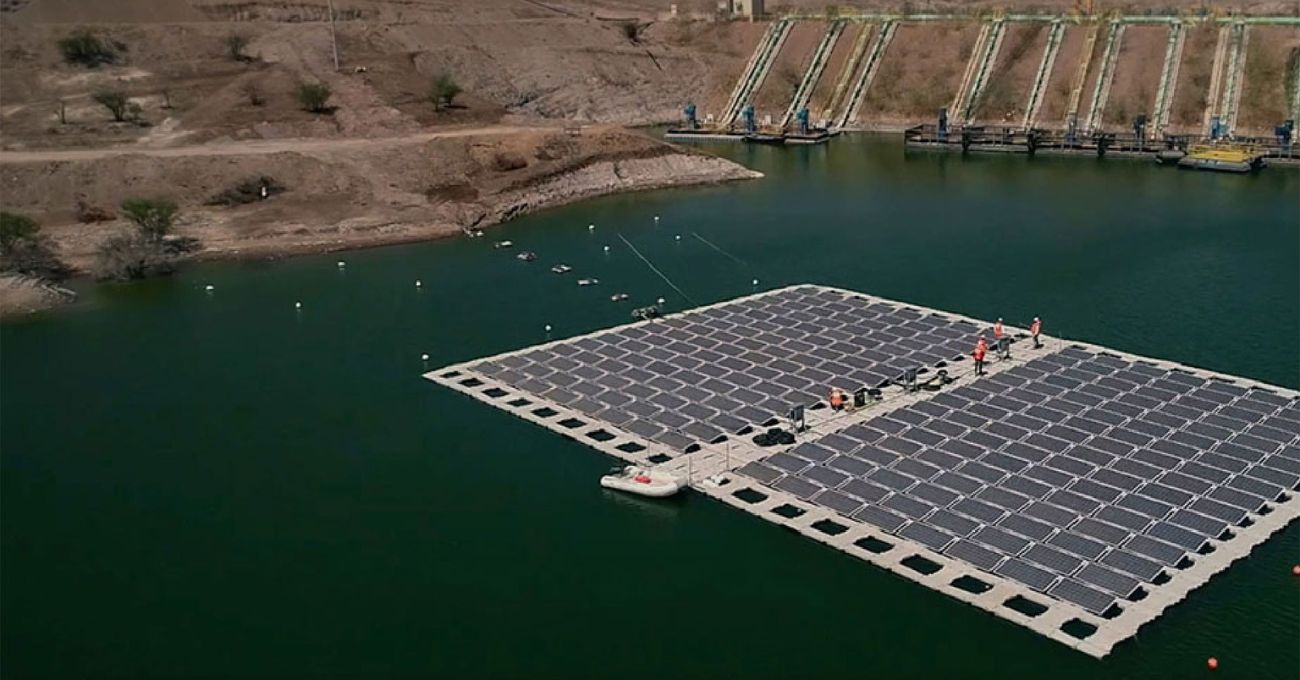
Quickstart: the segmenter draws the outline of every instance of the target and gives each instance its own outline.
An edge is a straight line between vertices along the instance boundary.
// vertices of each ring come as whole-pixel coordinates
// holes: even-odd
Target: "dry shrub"
[[[214,205],[235,206],[251,203],[280,194],[286,191],[286,187],[270,176],[261,175],[247,178],[209,198],[206,205]]]
[[[502,151],[495,154],[493,163],[496,170],[503,172],[507,172],[527,167],[528,163],[526,159],[520,154],[515,152]]]

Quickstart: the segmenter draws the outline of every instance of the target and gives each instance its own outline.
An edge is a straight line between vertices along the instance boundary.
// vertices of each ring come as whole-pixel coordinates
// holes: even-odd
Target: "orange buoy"
[[[1207,661],[1208,668],[1212,670],[1217,669],[1218,665],[1218,660],[1214,657],[1210,657]]]
[[[1300,564],[1297,564],[1292,567],[1291,573],[1295,576],[1300,576]]]

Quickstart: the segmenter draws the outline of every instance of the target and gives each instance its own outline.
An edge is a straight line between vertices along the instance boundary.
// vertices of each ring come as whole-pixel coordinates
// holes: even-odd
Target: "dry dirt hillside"
[[[166,197],[182,207],[178,234],[201,239],[204,256],[243,255],[261,256],[427,239],[491,225],[524,213],[600,194],[755,177],[759,175],[725,160],[685,151],[636,133],[598,126],[575,134],[556,129],[498,127],[479,130],[433,132],[402,138],[217,144],[199,148],[15,153],[0,168],[0,185],[6,208],[38,217],[71,265],[89,266],[99,242],[128,228],[122,220],[82,223],[78,216],[95,209],[111,212],[124,196]],[[243,183],[253,188],[242,202],[217,201],[219,195]],[[259,198],[261,185],[270,188],[268,199]]]

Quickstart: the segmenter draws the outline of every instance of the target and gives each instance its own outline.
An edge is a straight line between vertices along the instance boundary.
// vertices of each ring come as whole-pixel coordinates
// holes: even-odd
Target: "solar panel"
[[[1131,597],[1140,587],[1140,582],[1134,578],[1097,564],[1087,564],[1075,576],[1078,580],[1092,585],[1103,591],[1108,592],[1121,598]]]
[[[854,513],[853,517],[888,532],[893,533],[907,521],[897,514],[873,504],[868,504]]]
[[[1036,540],[1043,540],[1053,532],[1051,525],[1021,515],[1011,514],[999,521],[998,525],[1023,536]]]
[[[887,488],[859,479],[852,479],[838,490],[844,493],[849,494],[868,502],[877,502],[885,498],[890,492]]]
[[[1001,555],[966,539],[961,539],[954,542],[945,549],[944,554],[962,560],[983,570],[990,571],[1003,559]]]
[[[1114,602],[1114,597],[1088,585],[1071,579],[1065,579],[1050,589],[1050,594],[1078,605],[1087,611],[1099,615],[1103,614]]]
[[[1197,551],[1206,544],[1208,538],[1195,532],[1168,522],[1158,522],[1145,532],[1151,536],[1193,552]]]
[[[862,501],[847,495],[834,491],[827,490],[817,495],[813,500],[814,503],[831,509],[843,514],[850,515],[863,505]]]
[[[934,506],[905,495],[895,494],[884,501],[883,505],[913,519],[920,519],[934,510]]]
[[[774,487],[790,493],[804,499],[808,499],[814,494],[822,490],[822,487],[796,477],[786,476],[773,484]]]
[[[751,462],[737,469],[737,472],[764,483],[768,483],[773,482],[781,476],[781,472],[760,462]]]
[[[995,571],[995,572],[1010,579],[1021,583],[1039,592],[1045,592],[1056,581],[1057,577],[1047,570],[1031,565],[1017,558],[1005,560]]]
[[[1049,538],[1048,543],[1087,560],[1094,560],[1101,555],[1106,548],[1105,544],[1068,531],[1061,531]]]
[[[1152,538],[1145,535],[1134,535],[1124,546],[1127,550],[1170,566],[1175,565],[1184,557],[1187,550]]]
[[[935,550],[940,551],[955,539],[951,535],[925,524],[913,522],[901,529],[898,534]]]
[[[788,450],[774,448],[760,461],[740,465],[737,474],[858,521],[917,542],[1098,614],[1204,545],[1293,490],[1300,490],[1300,405],[1291,397],[1073,346],[1043,350],[1024,363],[1000,365],[994,375],[943,388],[900,407],[887,402],[866,413],[810,413],[812,429]],[[653,442],[674,454],[767,424],[797,403],[812,407],[834,383],[844,387],[875,386],[909,368],[928,368],[968,353],[974,334],[986,326],[806,285],[470,364],[466,371],[581,415],[580,421]],[[1017,344],[1014,354],[1023,362],[1027,351]]]
[[[980,524],[947,510],[940,509],[927,519],[926,523],[944,530],[956,536],[968,536],[979,528]]]

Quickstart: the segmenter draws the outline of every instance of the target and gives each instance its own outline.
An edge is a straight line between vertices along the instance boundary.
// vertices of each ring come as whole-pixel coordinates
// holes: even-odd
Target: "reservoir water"
[[[1182,172],[1133,161],[903,154],[899,138],[856,137],[819,148],[708,147],[768,175],[747,183],[609,197],[540,213],[488,231],[489,236],[278,261],[194,264],[174,278],[122,286],[84,286],[83,300],[72,307],[0,324],[0,612],[0,657],[5,677],[723,677],[1108,678],[1200,677],[1214,655],[1222,678],[1283,678],[1300,676],[1300,581],[1289,572],[1300,559],[1300,524],[1284,530],[1100,661],[697,494],[653,504],[602,491],[596,480],[615,461],[419,378],[423,370],[546,340],[626,322],[630,307],[663,296],[672,310],[791,283],[818,282],[1011,324],[1042,316],[1046,332],[1300,388],[1300,173],[1273,168],[1251,177]],[[683,291],[677,293],[622,244],[621,233]],[[534,264],[515,260],[519,248],[538,252]],[[515,241],[514,252],[491,248],[501,237]],[[576,287],[582,276],[599,277],[599,287]],[[556,262],[573,266],[571,275],[549,273]]]

